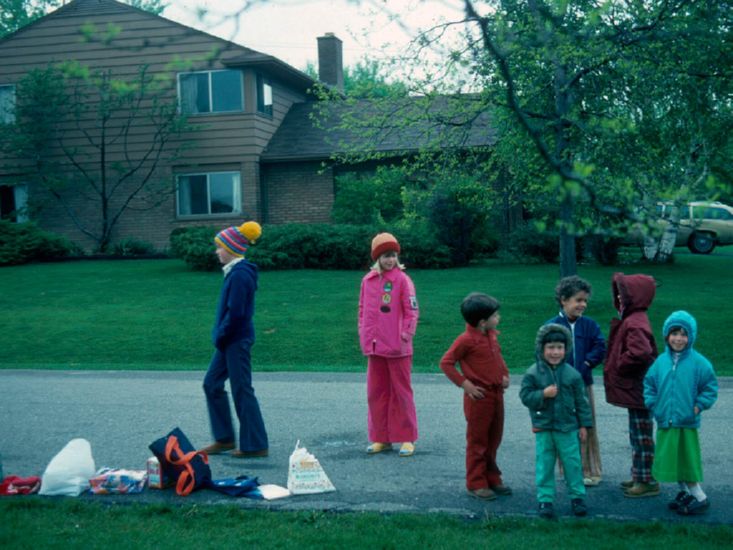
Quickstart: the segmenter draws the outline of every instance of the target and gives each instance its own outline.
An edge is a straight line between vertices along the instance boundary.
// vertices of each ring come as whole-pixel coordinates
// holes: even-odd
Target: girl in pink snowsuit
[[[403,271],[404,267],[399,262],[400,245],[394,236],[388,233],[379,233],[372,241],[371,256],[375,263],[362,280],[360,294],[358,327],[362,351],[368,358],[367,383],[368,413],[368,435],[370,442],[366,452],[372,454],[390,450],[393,442],[402,442],[399,456],[411,456],[414,452],[414,443],[417,439],[417,420],[413,394],[411,386],[412,340],[416,330],[419,312],[413,282]]]

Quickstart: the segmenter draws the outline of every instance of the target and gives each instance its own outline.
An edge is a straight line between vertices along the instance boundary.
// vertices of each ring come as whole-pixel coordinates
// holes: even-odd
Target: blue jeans
[[[229,379],[235,410],[240,423],[239,440],[239,449],[243,451],[256,451],[268,448],[268,439],[258,402],[252,385],[250,351],[252,342],[248,340],[242,340],[231,343],[224,351],[216,350],[204,379],[203,386],[206,397],[212,432],[215,440],[221,442],[234,442],[235,440],[228,396],[225,387],[225,381]]]

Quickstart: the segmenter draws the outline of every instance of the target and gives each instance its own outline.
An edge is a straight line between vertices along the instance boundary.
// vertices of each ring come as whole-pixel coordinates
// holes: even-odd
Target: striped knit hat
[[[233,255],[239,257],[243,257],[249,245],[254,243],[261,236],[262,230],[260,224],[254,221],[248,221],[238,227],[233,226],[225,229],[218,233],[215,237],[215,243],[219,245]]]
[[[398,241],[392,234],[384,232],[386,233],[379,233],[373,238],[371,246],[371,254],[372,260],[376,261],[380,256],[386,252],[391,251],[399,253],[401,249]]]

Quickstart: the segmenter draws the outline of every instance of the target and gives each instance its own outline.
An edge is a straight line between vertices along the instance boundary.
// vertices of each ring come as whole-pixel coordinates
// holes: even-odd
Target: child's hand
[[[694,413],[695,415],[699,415],[701,411],[699,407],[698,406],[694,406]]]
[[[502,386],[504,389],[508,388],[510,384],[510,380],[508,376],[503,376],[502,379]]]
[[[479,400],[485,398],[485,389],[472,383],[471,381],[466,379],[462,384],[463,391],[473,400]]]
[[[557,385],[553,384],[551,385],[546,387],[543,391],[543,397],[546,398],[552,398],[556,397],[558,392]]]
[[[579,438],[582,443],[586,442],[587,438],[587,428],[585,427],[580,427],[579,430]]]

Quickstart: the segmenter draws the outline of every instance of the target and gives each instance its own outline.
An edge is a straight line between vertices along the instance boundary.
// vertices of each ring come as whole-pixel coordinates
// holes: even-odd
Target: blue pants
[[[565,479],[570,499],[584,498],[586,493],[583,478],[578,430],[574,430],[566,433],[552,430],[536,432],[536,481],[538,502],[553,502],[555,494],[555,464],[558,456],[563,466]]]
[[[268,439],[258,402],[252,384],[250,354],[251,340],[240,340],[230,344],[224,351],[216,350],[204,379],[203,386],[206,397],[212,432],[215,440],[221,442],[234,442],[235,440],[228,396],[225,387],[225,381],[229,379],[235,410],[240,423],[239,440],[239,449],[243,451],[256,451],[268,448]]]

